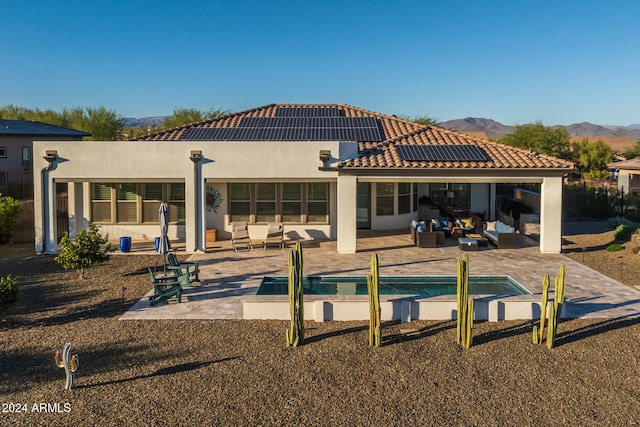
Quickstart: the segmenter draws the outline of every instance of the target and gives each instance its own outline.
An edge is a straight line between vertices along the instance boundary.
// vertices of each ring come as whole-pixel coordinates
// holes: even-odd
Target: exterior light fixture
[[[196,164],[202,160],[202,151],[198,150],[192,150],[190,153],[190,160],[195,164]]]
[[[54,161],[55,162],[57,159],[57,150],[46,150],[46,153],[44,157],[43,158],[48,162],[50,167]]]
[[[326,164],[331,158],[331,151],[329,150],[320,150],[319,155],[319,159],[322,161],[323,165],[327,165]]]

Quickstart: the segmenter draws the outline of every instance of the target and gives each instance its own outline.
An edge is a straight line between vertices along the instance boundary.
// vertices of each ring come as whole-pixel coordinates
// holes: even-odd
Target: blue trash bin
[[[120,237],[120,251],[126,253],[126,252],[130,252],[131,248],[131,237],[129,236],[122,236],[124,237]]]
[[[160,243],[161,237],[156,237],[154,240],[154,244],[156,253],[159,253],[160,247]]]

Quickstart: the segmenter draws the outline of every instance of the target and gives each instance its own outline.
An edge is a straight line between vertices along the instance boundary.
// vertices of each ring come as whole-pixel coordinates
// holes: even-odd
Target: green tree
[[[7,243],[12,237],[15,221],[20,210],[20,202],[9,196],[3,196],[0,192],[0,243]]]
[[[637,141],[635,146],[631,148],[626,150],[623,155],[628,160],[640,156],[640,141]]]
[[[432,117],[428,115],[420,115],[416,116],[398,116],[400,117],[407,120],[426,126],[435,126],[439,123],[439,119]]]
[[[516,147],[526,149],[530,149],[536,152],[566,159],[570,159],[570,136],[567,130],[563,128],[554,128],[545,126],[539,121],[533,124],[517,125],[513,133],[505,136],[499,142]]]
[[[113,251],[110,244],[107,244],[108,238],[100,235],[99,231],[99,227],[94,224],[90,224],[87,230],[79,231],[74,242],[66,232],[60,243],[62,249],[60,253],[54,260],[66,269],[80,270],[80,278],[83,278],[84,269],[109,259],[109,252]]]
[[[605,170],[607,169],[609,163],[613,160],[614,152],[609,146],[599,139],[590,143],[587,137],[579,142],[571,144],[573,161],[577,164],[578,169],[582,171]]]
[[[116,140],[120,139],[121,130],[123,126],[123,117],[112,110],[109,110],[102,106],[93,108],[91,107],[85,108],[81,107],[65,108],[59,112],[49,109],[45,110],[35,109],[31,109],[10,104],[0,108],[0,118],[14,120],[33,120],[58,126],[74,129],[91,133],[89,140]]]
[[[207,111],[189,108],[178,107],[173,110],[173,114],[165,119],[163,123],[163,128],[166,129],[177,127],[196,122],[213,119],[229,113],[229,110],[215,109],[213,108]]]

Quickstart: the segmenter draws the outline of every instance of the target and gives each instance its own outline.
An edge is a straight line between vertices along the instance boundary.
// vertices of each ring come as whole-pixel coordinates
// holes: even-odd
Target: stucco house
[[[611,169],[617,170],[617,183],[618,189],[622,190],[625,194],[636,195],[640,195],[640,158],[636,158],[612,163],[607,166]]]
[[[33,176],[33,157],[32,153],[34,140],[69,141],[81,141],[83,137],[91,135],[84,132],[35,121],[23,120],[8,120],[0,119],[0,193],[17,198],[30,198],[32,194],[34,177]]]
[[[170,238],[185,239],[187,251],[206,251],[206,230],[215,228],[219,238],[229,238],[233,221],[248,221],[251,233],[266,233],[267,221],[284,222],[286,236],[290,238],[328,238],[337,240],[337,251],[345,253],[357,252],[357,229],[381,230],[405,228],[418,214],[418,199],[425,194],[435,202],[446,202],[495,218],[496,183],[541,183],[540,248],[542,252],[556,253],[561,251],[561,212],[563,176],[573,169],[571,162],[488,141],[343,104],[271,104],[176,128],[146,135],[127,142],[56,143],[43,141],[35,143],[35,168],[48,168],[45,181],[35,181],[36,219],[36,251],[54,251],[55,183],[68,183],[70,227],[71,234],[93,222],[112,237],[128,235],[134,239],[148,239],[158,235],[158,207],[162,200],[170,204]]]

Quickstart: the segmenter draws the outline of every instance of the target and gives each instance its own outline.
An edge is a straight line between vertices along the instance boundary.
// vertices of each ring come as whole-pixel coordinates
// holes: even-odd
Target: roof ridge
[[[163,133],[173,132],[205,124],[208,124],[234,117],[238,115],[251,113],[260,110],[270,108],[279,104],[272,103],[261,106],[235,112],[231,112],[214,118],[207,119],[178,126],[171,128],[163,129],[152,133],[146,134],[135,138],[129,139],[132,141],[139,140],[142,138],[146,138]]]
[[[339,106],[347,107],[356,110],[375,116],[379,117],[383,117],[410,125],[417,126],[424,126],[419,123],[394,115],[389,115],[377,112],[359,107],[348,104],[336,104]]]

